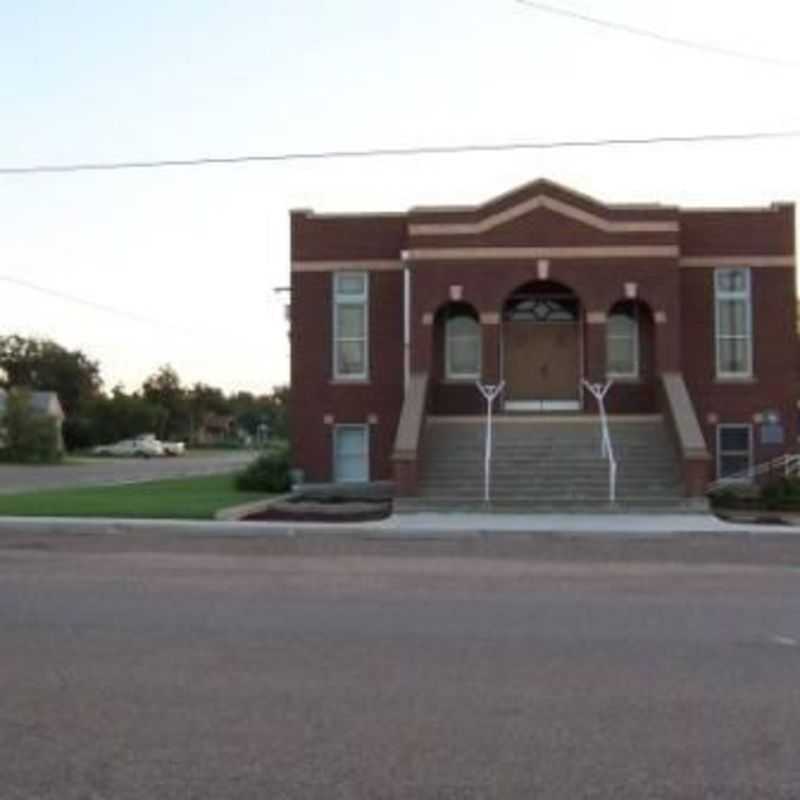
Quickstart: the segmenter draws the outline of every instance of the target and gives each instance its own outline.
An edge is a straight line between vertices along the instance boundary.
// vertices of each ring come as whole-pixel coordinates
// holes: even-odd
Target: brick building
[[[582,382],[613,380],[606,405],[614,423],[646,419],[665,428],[685,495],[701,495],[711,479],[733,473],[796,448],[798,379],[793,205],[781,203],[762,208],[687,209],[668,205],[608,205],[547,180],[538,180],[477,206],[419,207],[404,213],[323,215],[305,210],[292,211],[291,430],[293,461],[309,481],[395,480],[400,494],[414,495],[425,480],[424,465],[436,440],[430,425],[442,420],[479,421],[484,406],[474,382],[506,382],[498,404],[499,420],[589,420],[597,404]]]

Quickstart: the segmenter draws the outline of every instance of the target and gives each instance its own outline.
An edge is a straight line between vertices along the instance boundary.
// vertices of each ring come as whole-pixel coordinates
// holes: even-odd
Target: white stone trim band
[[[660,246],[631,246],[559,247],[485,247],[463,248],[418,248],[409,251],[409,259],[413,261],[446,260],[513,260],[545,258],[554,259],[603,259],[626,258],[677,258],[679,254],[677,246],[668,245]]]
[[[794,256],[755,255],[751,256],[731,255],[715,255],[711,256],[698,256],[680,257],[679,266],[685,268],[695,268],[742,267],[773,267],[794,268],[795,264]]]
[[[341,260],[299,260],[291,262],[291,272],[313,272],[356,271],[389,271],[402,270],[404,266],[402,260],[385,260],[373,259],[367,260],[351,259]]]
[[[545,208],[605,232],[612,233],[679,232],[679,222],[671,220],[645,220],[617,221],[609,220],[585,210],[545,195],[538,195],[512,207],[496,213],[476,222],[432,223],[420,223],[408,225],[410,236],[449,235],[471,235],[480,234],[520,217],[538,208]]]

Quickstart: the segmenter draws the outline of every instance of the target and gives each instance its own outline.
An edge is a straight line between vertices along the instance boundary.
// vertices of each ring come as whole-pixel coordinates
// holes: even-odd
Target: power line
[[[10,176],[171,168],[183,168],[241,164],[388,157],[400,157],[546,150],[684,144],[738,142],[787,139],[800,137],[800,130],[717,133],[690,135],[667,135],[647,137],[623,137],[615,138],[493,143],[474,143],[458,145],[436,145],[408,147],[296,152],[153,160],[29,165],[0,167],[0,175]]]
[[[48,287],[33,283],[23,279],[8,275],[0,275],[0,281],[21,287],[26,289],[90,308],[94,310],[125,318],[141,323],[163,327],[191,336],[196,336],[195,332],[180,327],[174,326],[160,320],[142,315],[135,312],[117,308],[82,298]]]
[[[578,12],[534,0],[514,0],[519,4],[542,12],[575,20],[612,30],[658,41],[662,43],[744,60],[754,61],[773,66],[800,68],[800,62],[794,61],[722,47],[712,44],[672,36],[655,31],[588,15]]]

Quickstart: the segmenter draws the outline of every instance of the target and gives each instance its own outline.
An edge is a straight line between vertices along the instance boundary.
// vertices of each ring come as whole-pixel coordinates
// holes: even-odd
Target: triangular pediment
[[[536,211],[543,209],[600,232],[613,234],[622,233],[641,233],[674,232],[678,230],[674,209],[660,206],[610,206],[548,180],[540,179],[474,207],[424,208],[412,209],[412,221],[409,227],[410,236],[455,236],[484,234]]]

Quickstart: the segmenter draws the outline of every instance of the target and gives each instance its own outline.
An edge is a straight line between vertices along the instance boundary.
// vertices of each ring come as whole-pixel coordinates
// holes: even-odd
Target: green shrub
[[[56,463],[62,458],[58,423],[51,417],[36,413],[31,407],[29,393],[22,391],[15,391],[8,394],[6,410],[0,421],[0,461],[18,463]]]
[[[237,489],[241,491],[260,491],[270,493],[279,493],[287,491],[290,487],[290,461],[288,448],[284,446],[274,446],[264,452],[243,470],[236,475],[235,481]]]
[[[758,508],[761,502],[761,496],[758,487],[747,484],[741,485],[727,485],[717,489],[708,496],[713,506],[720,509],[741,510]]]
[[[718,489],[709,496],[713,506],[718,509],[741,510],[764,510],[775,511],[779,510],[788,511],[800,510],[800,480],[796,478],[779,478],[762,487],[750,485],[728,486]]]
[[[761,501],[764,508],[770,510],[795,510],[800,509],[800,481],[796,478],[782,478],[769,484],[762,489],[761,494]]]

